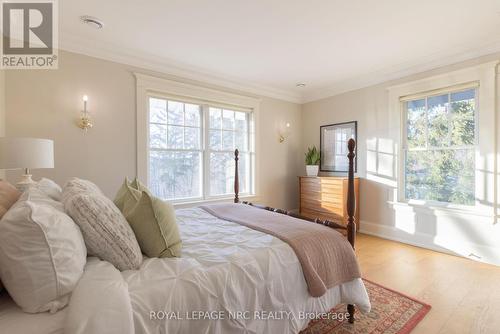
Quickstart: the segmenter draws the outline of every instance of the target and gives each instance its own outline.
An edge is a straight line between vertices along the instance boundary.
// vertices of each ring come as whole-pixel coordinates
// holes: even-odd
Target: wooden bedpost
[[[234,153],[235,167],[234,190],[235,195],[234,199],[234,203],[239,203],[239,178],[238,167],[239,153],[238,149],[235,149]]]
[[[347,202],[347,214],[348,218],[347,224],[348,240],[354,250],[355,245],[356,231],[356,223],[354,218],[356,202],[355,203],[354,180],[354,159],[355,155],[354,151],[356,146],[355,140],[351,138],[348,142],[348,150],[349,152],[347,156],[349,161],[348,179]],[[349,316],[349,323],[354,323],[354,317],[355,309],[353,304],[347,305],[347,309]]]
[[[356,144],[354,139],[351,138],[348,142],[348,148],[349,152],[347,156],[349,161],[348,179],[347,202],[347,220],[348,240],[351,244],[354,249],[355,246],[356,228],[356,224],[354,216],[356,204],[355,200],[354,183],[354,160],[355,154],[354,152]]]

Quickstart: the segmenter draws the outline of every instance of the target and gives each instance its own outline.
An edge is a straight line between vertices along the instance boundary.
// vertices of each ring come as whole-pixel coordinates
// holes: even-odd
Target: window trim
[[[209,124],[206,119],[205,110],[207,105],[252,113],[254,125],[254,145],[253,149],[254,158],[253,193],[242,194],[241,196],[258,197],[260,186],[259,150],[260,146],[259,133],[259,110],[261,99],[227,92],[192,84],[155,77],[139,73],[133,73],[136,79],[137,127],[136,131],[137,141],[137,176],[140,181],[149,184],[149,105],[149,97],[155,97],[202,105],[202,130]],[[171,201],[176,204],[199,203],[231,199],[233,195],[210,196],[203,194],[201,198],[191,198]],[[203,131],[201,140],[205,143],[207,131]],[[204,191],[207,190],[205,176],[203,185]],[[204,164],[206,158],[204,154],[203,160]]]

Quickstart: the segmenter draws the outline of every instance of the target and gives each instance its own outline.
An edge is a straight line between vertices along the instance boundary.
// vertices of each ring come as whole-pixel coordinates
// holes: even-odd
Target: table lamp
[[[30,169],[53,168],[54,166],[54,148],[53,141],[48,139],[28,138],[4,137],[0,137],[0,169],[8,170],[19,169],[24,169],[25,172],[20,181],[15,186],[21,191],[26,190],[30,185],[35,184],[31,177]]]

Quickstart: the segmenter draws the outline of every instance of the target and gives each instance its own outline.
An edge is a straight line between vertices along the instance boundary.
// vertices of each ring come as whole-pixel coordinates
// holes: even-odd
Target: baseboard
[[[360,233],[374,236],[407,244],[440,252],[463,257],[477,261],[500,266],[500,248],[477,244],[462,242],[457,248],[457,243],[453,240],[447,240],[441,237],[417,232],[413,234],[409,234],[392,226],[385,225],[364,221],[360,221]]]

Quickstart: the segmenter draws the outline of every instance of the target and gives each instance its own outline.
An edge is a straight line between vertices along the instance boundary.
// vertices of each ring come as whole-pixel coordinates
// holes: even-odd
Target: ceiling
[[[306,1],[292,0],[105,0],[59,0],[60,48],[103,58],[162,71],[177,75],[296,102],[310,101],[409,74],[483,55],[500,51],[500,0],[310,0]],[[83,14],[100,18],[106,24],[102,30],[94,29],[81,23],[79,19]],[[306,87],[295,87],[298,82],[307,83]]]

